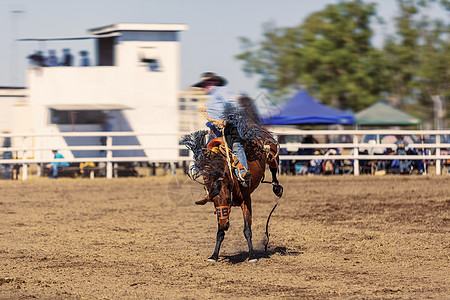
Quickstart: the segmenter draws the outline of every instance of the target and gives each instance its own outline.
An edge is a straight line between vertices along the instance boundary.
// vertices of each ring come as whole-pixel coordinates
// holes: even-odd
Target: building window
[[[105,113],[101,110],[62,110],[50,109],[50,124],[66,125],[71,124],[101,124]]]
[[[147,64],[150,71],[155,72],[160,72],[162,71],[161,68],[159,61],[156,59],[154,59],[142,58],[141,61],[142,62]]]

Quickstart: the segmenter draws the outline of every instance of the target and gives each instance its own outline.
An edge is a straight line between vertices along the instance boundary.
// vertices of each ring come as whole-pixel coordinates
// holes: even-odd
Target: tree
[[[246,51],[236,56],[237,59],[245,61],[243,69],[247,74],[258,74],[262,76],[259,86],[278,96],[285,94],[289,89],[291,85],[295,85],[297,82],[296,78],[301,67],[300,63],[302,60],[300,33],[299,28],[276,28],[274,23],[265,23],[263,26],[263,36],[264,40],[257,45],[247,38],[240,38],[242,46]]]
[[[394,18],[395,32],[387,37],[385,43],[380,50],[370,45],[373,34],[370,26],[372,20],[378,20],[375,3],[367,3],[361,0],[339,2],[309,16],[301,25],[291,28],[278,28],[272,23],[265,24],[262,41],[255,43],[245,38],[240,39],[245,51],[235,57],[244,62],[244,71],[248,74],[261,74],[260,87],[268,90],[272,95],[279,96],[285,95],[294,88],[305,87],[315,96],[324,102],[342,109],[348,108],[357,111],[369,106],[382,97],[387,97],[396,106],[414,115],[430,121],[439,115],[433,108],[443,106],[444,115],[450,116],[447,100],[450,96],[450,37],[450,24],[438,19],[432,19],[426,15],[426,8],[436,4],[450,12],[450,0],[396,0],[400,13]]]
[[[384,59],[382,52],[374,48],[370,43],[373,33],[369,23],[376,17],[375,4],[359,0],[355,0],[326,6],[324,10],[314,13],[308,17],[302,25],[292,28],[277,28],[272,24],[265,24],[263,40],[258,45],[242,37],[241,41],[245,51],[236,57],[244,62],[244,71],[249,74],[258,74],[262,76],[260,87],[268,89],[272,93],[284,94],[294,88],[305,86],[310,92],[326,103],[331,103],[341,109],[350,108],[354,110],[358,110],[376,101],[383,90],[384,77],[386,73],[380,62]]]
[[[396,33],[388,37],[384,50],[387,58],[386,66],[392,80],[388,89],[391,100],[398,106],[425,120],[431,120],[443,112],[436,112],[431,109],[440,106],[446,106],[444,101],[450,97],[450,58],[448,54],[450,49],[449,36],[449,25],[438,19],[431,20],[421,10],[433,4],[434,0],[397,0],[400,13],[395,19]],[[442,0],[438,3],[447,10],[450,10],[450,1]]]

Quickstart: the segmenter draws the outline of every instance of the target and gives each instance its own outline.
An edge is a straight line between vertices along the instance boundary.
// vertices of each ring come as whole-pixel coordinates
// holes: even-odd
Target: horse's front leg
[[[249,249],[249,263],[253,264],[258,262],[258,260],[256,257],[252,243],[252,232],[251,228],[252,220],[251,203],[251,199],[249,197],[247,200],[242,203],[241,208],[243,213],[244,221],[244,235],[247,241]]]
[[[220,248],[225,236],[225,230],[219,223],[218,225],[218,229],[216,239],[216,244],[214,252],[211,257],[210,257],[206,260],[209,262],[217,262],[219,255]]]

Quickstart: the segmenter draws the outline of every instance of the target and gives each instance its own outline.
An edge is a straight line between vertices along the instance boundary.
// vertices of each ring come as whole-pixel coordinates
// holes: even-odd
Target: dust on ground
[[[253,194],[253,239],[259,258],[258,265],[247,264],[247,247],[243,232],[243,221],[240,208],[234,207],[231,213],[231,226],[225,237],[218,263],[212,264],[204,262],[213,252],[217,225],[212,205],[196,206],[192,202],[202,194],[202,188],[181,175],[173,177],[98,179],[35,179],[22,182],[0,181],[0,299],[248,299],[423,299],[427,298],[442,299],[450,296],[450,176],[386,176],[280,177],[286,191],[271,219],[269,251],[265,254],[263,244],[266,219],[277,199],[268,184],[264,184]]]

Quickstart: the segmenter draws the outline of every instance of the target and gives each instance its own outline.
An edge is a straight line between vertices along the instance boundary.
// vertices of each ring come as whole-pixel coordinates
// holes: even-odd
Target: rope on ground
[[[263,251],[267,252],[267,250],[269,242],[269,234],[268,230],[269,226],[269,223],[271,216],[278,205],[281,199],[281,196],[277,201],[273,208],[272,209],[267,219],[266,225],[266,229],[265,233],[266,237],[265,246],[265,250]]]

